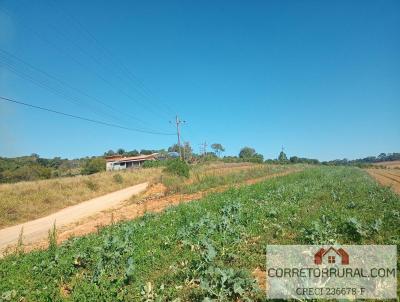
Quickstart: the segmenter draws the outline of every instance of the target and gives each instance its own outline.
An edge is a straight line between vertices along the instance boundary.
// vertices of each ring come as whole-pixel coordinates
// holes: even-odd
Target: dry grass
[[[0,228],[13,225],[41,217],[45,216],[58,210],[78,203],[99,196],[143,182],[148,181],[152,182],[158,180],[161,174],[161,168],[156,168],[152,169],[145,169],[116,172],[105,172],[87,176],[80,176],[28,182],[23,182],[12,184],[4,184],[0,185]]]
[[[389,168],[400,169],[400,162],[399,160],[397,161],[393,161],[381,162],[375,163],[372,165],[380,167]]]

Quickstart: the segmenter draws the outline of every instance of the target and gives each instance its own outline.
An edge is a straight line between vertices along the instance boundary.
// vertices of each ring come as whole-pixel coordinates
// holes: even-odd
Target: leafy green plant
[[[169,160],[153,160],[149,161],[145,161],[142,166],[144,168],[149,168],[164,167],[168,164]]]
[[[314,221],[309,227],[303,229],[302,232],[303,239],[305,243],[312,244],[336,244],[338,235],[332,224],[328,221],[322,222],[322,223],[318,221]]]
[[[189,165],[185,162],[179,159],[175,159],[170,161],[169,161],[164,171],[171,174],[188,178],[189,176]]]
[[[81,170],[81,174],[86,175],[93,174],[98,172],[105,171],[106,167],[106,162],[104,158],[98,158],[100,157],[96,158],[92,158],[85,161]]]
[[[346,222],[344,226],[344,232],[348,237],[356,242],[360,242],[362,238],[366,237],[367,236],[367,232],[366,231],[359,220],[354,217],[350,217]]]

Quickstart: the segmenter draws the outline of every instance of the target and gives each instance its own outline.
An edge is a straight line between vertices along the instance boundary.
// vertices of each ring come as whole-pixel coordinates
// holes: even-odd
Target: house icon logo
[[[337,249],[331,247],[327,249],[321,248],[314,254],[314,263],[318,265],[323,264],[334,264],[339,263],[343,265],[348,265],[349,263],[349,255],[345,250],[341,248]]]

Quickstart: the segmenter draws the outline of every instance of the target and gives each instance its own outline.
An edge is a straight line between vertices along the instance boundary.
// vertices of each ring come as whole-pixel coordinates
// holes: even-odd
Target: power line
[[[139,102],[131,95],[118,87],[101,75],[94,71],[87,64],[83,63],[75,58],[68,52],[63,49],[53,42],[44,37],[39,33],[31,28],[20,22],[21,25],[29,30],[33,33],[41,40],[50,45],[59,51],[65,56],[69,58],[82,68],[86,70],[90,70],[93,74],[112,88],[118,91],[124,95],[124,96],[133,101],[139,103],[154,113],[158,113],[150,107],[149,108],[146,102]],[[4,8],[1,8],[2,11],[9,16],[14,18],[14,16]],[[141,122],[148,124],[148,123],[138,118],[134,118]]]
[[[32,69],[40,73],[54,81],[73,90],[86,97],[102,105],[119,114],[123,113],[122,117],[126,114],[137,122],[141,122],[141,120],[123,111],[117,109],[103,101],[98,99],[97,97],[92,96],[84,91],[71,85],[57,77],[52,75],[45,71],[27,62],[13,54],[10,53],[0,48],[0,55],[2,53],[9,57],[10,57],[14,60],[18,61]],[[115,118],[115,115],[108,114],[114,119],[119,120],[119,118]],[[18,73],[14,68],[13,72]],[[5,63],[8,64],[10,67],[10,63]],[[79,103],[78,101],[78,105],[80,105]]]
[[[10,70],[22,78],[32,82],[33,83],[38,86],[48,90],[54,94],[66,100],[79,106],[84,105],[89,108],[98,115],[100,116],[100,115],[108,117],[103,111],[98,109],[97,107],[89,106],[87,105],[89,104],[81,104],[81,102],[79,102],[79,99],[75,98],[56,88],[52,87],[47,83],[42,81],[39,81],[28,75],[20,72],[13,68],[14,67],[7,66],[7,63],[2,62],[3,66],[5,66]],[[142,128],[141,131],[146,131],[150,133],[161,133],[161,132],[146,128]],[[112,115],[108,114],[108,115],[114,119],[119,121],[119,119]],[[120,126],[123,127],[125,126]]]
[[[0,67],[1,66],[5,67],[12,72],[21,78],[26,80],[50,92],[67,101],[76,105],[86,107],[95,113],[95,114],[108,117],[107,114],[100,109],[89,105],[89,104],[79,102],[79,99],[78,99],[63,91],[50,85],[48,81],[42,79],[40,80],[36,79],[30,75],[24,72],[19,71],[13,66],[7,62],[1,60],[3,58],[0,58]],[[109,116],[117,120],[116,116],[110,115]]]
[[[144,133],[158,135],[175,135],[175,133],[169,133],[150,131],[145,130],[141,129],[127,127],[119,125],[101,121],[88,118],[80,116],[70,114],[55,110],[35,105],[30,104],[23,102],[0,96],[0,99],[4,101],[21,105],[41,110],[61,115],[73,118],[90,122],[100,124],[104,126],[112,127],[126,130],[131,131]]]
[[[121,74],[125,73],[132,81],[137,83],[143,91],[143,92],[139,89],[136,90],[151,102],[151,96],[155,95],[148,89],[146,87],[143,83],[138,76],[137,76],[127,68],[123,61],[119,60],[115,57],[113,55],[110,50],[101,43],[79,20],[72,14],[66,10],[62,10],[57,6],[55,2],[53,2],[52,5],[57,8],[59,12],[60,12],[66,16],[72,21],[71,23],[75,24],[78,29],[86,34],[98,47],[98,48],[102,50],[103,54],[105,54],[111,59],[108,61],[114,61],[115,65],[119,67]],[[164,102],[160,102],[160,106],[161,105],[169,112],[168,115],[173,114],[176,111],[171,108],[171,105]],[[152,103],[158,105],[158,104],[154,102]]]

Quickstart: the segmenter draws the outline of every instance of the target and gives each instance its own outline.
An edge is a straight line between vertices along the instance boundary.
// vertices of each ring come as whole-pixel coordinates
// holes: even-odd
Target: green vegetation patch
[[[263,301],[265,296],[252,275],[255,268],[265,268],[265,248],[267,244],[319,244],[323,243],[362,244],[399,244],[400,226],[400,198],[388,189],[379,186],[359,168],[340,167],[319,167],[249,186],[210,195],[204,199],[170,208],[160,214],[147,214],[142,218],[104,228],[99,233],[69,240],[59,247],[22,255],[11,255],[0,261],[0,296],[19,301],[23,298],[30,301],[204,301]]]
[[[187,163],[180,159],[169,160],[164,171],[173,175],[189,178],[189,166]]]

